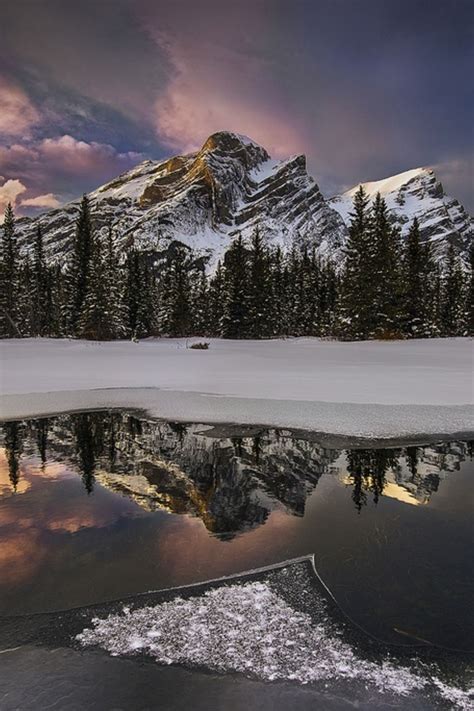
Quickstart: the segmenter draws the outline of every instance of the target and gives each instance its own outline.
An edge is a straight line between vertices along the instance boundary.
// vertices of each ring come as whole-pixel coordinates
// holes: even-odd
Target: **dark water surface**
[[[406,643],[418,638],[463,651],[473,648],[474,592],[472,553],[474,476],[471,442],[439,442],[410,447],[337,450],[275,430],[232,430],[223,437],[203,426],[158,422],[122,411],[70,415],[4,424],[0,480],[0,615],[11,615],[71,608],[161,588],[192,583],[314,553],[320,574],[346,613],[366,630],[384,640]]]

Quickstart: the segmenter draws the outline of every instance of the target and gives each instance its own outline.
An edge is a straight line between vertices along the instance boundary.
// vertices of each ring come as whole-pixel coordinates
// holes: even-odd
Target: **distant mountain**
[[[444,255],[447,243],[453,243],[458,249],[461,255],[465,256],[474,237],[474,220],[457,200],[446,195],[433,170],[426,168],[418,168],[378,181],[361,183],[371,199],[379,192],[385,199],[395,221],[401,228],[402,235],[406,236],[410,225],[416,215],[419,221],[421,238],[432,242],[435,254]],[[353,198],[359,184],[346,192],[329,200],[329,204],[338,212],[347,225],[349,221]]]
[[[209,137],[198,152],[176,157],[163,161],[146,161],[90,194],[92,213],[97,227],[113,225],[118,248],[125,248],[133,241],[138,248],[159,253],[166,252],[173,242],[180,242],[194,249],[198,254],[215,262],[224,252],[238,231],[247,237],[259,224],[271,241],[285,248],[302,241],[317,247],[323,253],[333,253],[343,245],[347,230],[338,213],[330,207],[313,179],[307,174],[305,157],[301,155],[280,161],[271,159],[266,150],[247,138],[233,133],[219,132]],[[17,221],[23,244],[30,244],[38,220],[43,227],[47,255],[53,259],[62,259],[69,251],[79,207],[78,200],[33,219],[26,218]]]
[[[126,250],[133,242],[137,248],[158,256],[165,254],[178,242],[184,243],[212,265],[221,257],[238,231],[247,238],[258,224],[271,243],[281,245],[284,251],[295,244],[315,247],[322,256],[340,257],[346,238],[353,195],[358,186],[330,200],[324,198],[313,178],[307,173],[305,156],[299,155],[283,160],[273,160],[265,149],[246,137],[227,132],[219,132],[210,136],[199,151],[161,161],[148,160],[89,194],[92,213],[97,228],[113,227],[118,250]],[[381,181],[363,184],[371,198],[380,190],[405,236],[415,214],[420,222],[422,237],[433,242],[436,254],[444,254],[447,242],[453,242],[465,257],[474,233],[473,220],[458,201],[447,196],[432,170],[416,169]],[[53,261],[64,261],[69,252],[79,208],[78,200],[34,218],[18,219],[20,243],[24,249],[31,245],[38,221],[42,225],[47,256]]]

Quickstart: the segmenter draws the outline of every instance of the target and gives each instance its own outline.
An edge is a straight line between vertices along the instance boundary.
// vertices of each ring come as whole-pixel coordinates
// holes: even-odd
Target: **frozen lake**
[[[386,644],[417,644],[420,640],[463,652],[472,649],[473,619],[472,513],[474,484],[471,441],[433,441],[406,446],[339,449],[305,435],[304,439],[287,430],[247,428],[219,428],[158,421],[125,411],[104,411],[4,423],[0,481],[0,614],[6,616],[60,610],[112,600],[146,591],[191,584],[314,553],[318,571],[343,610],[354,623]],[[1,708],[33,708],[36,691],[25,692],[25,686],[38,684],[31,666],[52,664],[41,644],[2,654],[0,663],[10,670],[0,685],[5,701]],[[126,660],[107,661],[102,655],[97,663],[107,678],[131,663],[133,684],[140,678],[160,690],[170,673],[178,686],[168,683],[170,708],[179,708],[176,694],[184,671],[174,668],[159,673]],[[277,704],[274,687],[231,675],[240,704],[253,692],[263,708]],[[65,684],[74,684],[70,669],[75,654],[81,657],[79,676],[86,673],[90,652],[57,649],[51,675],[60,673]],[[291,683],[280,698],[303,709],[312,698],[307,686],[300,694]],[[209,687],[209,677],[189,671],[189,689]],[[413,698],[407,707],[402,697],[398,702],[402,708],[432,708]],[[113,685],[110,681],[109,699],[102,697],[101,708],[113,707]],[[345,708],[344,693],[333,708]],[[220,677],[214,689],[226,687]],[[385,699],[377,697],[381,709]]]

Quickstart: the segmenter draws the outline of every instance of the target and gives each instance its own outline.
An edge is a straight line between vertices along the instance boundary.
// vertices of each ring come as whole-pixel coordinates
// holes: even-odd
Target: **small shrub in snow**
[[[192,344],[188,347],[191,349],[200,350],[208,350],[210,344],[207,342],[197,342]]]

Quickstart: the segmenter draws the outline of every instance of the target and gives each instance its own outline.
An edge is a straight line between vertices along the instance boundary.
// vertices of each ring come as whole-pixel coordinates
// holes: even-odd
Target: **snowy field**
[[[149,339],[139,343],[123,342],[103,343],[47,339],[3,340],[0,345],[1,387],[0,414],[2,418],[17,418],[57,413],[70,410],[115,407],[145,408],[153,415],[168,419],[209,423],[261,424],[352,436],[375,437],[411,436],[419,434],[451,434],[474,431],[473,339],[452,339],[349,343],[304,339],[264,341],[233,341],[211,340],[209,351],[186,348],[196,339]]]

